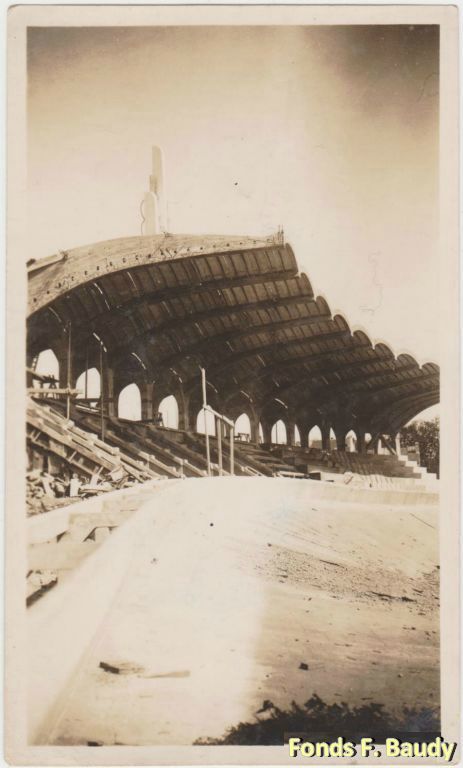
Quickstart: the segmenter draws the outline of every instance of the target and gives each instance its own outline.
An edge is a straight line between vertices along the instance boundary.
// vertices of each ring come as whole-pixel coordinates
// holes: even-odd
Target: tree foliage
[[[429,421],[414,421],[401,429],[401,442],[403,447],[411,446],[418,442],[420,454],[420,463],[429,471],[439,475],[439,445],[440,425],[439,418],[437,417]]]
[[[401,712],[394,714],[386,710],[382,704],[373,702],[359,706],[350,707],[346,702],[328,704],[314,693],[302,706],[293,701],[288,710],[282,710],[268,699],[264,701],[261,709],[255,713],[255,720],[248,722],[242,722],[229,728],[221,738],[200,738],[193,742],[197,745],[280,745],[286,743],[288,734],[316,735],[316,740],[333,740],[339,736],[356,740],[364,736],[380,738],[387,736],[398,736],[414,741],[428,741],[440,733],[440,712],[434,707],[408,708],[404,706]]]

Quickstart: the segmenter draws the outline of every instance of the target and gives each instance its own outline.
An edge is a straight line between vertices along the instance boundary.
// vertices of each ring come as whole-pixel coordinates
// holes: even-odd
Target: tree
[[[418,442],[420,455],[420,464],[425,467],[430,472],[436,473],[439,477],[439,446],[440,424],[439,418],[437,417],[430,421],[418,421],[412,422],[401,429],[401,442],[404,447],[411,446]]]

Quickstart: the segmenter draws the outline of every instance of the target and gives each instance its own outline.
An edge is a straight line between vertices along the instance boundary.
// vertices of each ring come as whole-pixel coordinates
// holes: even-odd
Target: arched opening
[[[260,444],[263,444],[264,442],[264,435],[262,425],[259,421],[258,432],[258,440]]]
[[[408,426],[412,423],[417,422],[421,422],[434,421],[435,419],[440,417],[440,402],[438,404],[431,406],[420,412],[414,416],[407,422],[405,426]]]
[[[120,392],[118,400],[118,417],[135,421],[141,420],[141,396],[139,388],[134,382],[128,385]]]
[[[271,432],[271,440],[272,444],[287,444],[287,432],[285,423],[280,419],[273,426]]]
[[[333,428],[330,428],[330,434],[329,432],[330,440],[330,450],[336,450],[337,448],[337,443],[335,433]]]
[[[251,435],[251,426],[249,417],[246,413],[242,413],[235,421],[235,438],[242,441],[249,442]]]
[[[294,440],[295,446],[301,447],[301,439],[300,432],[297,425],[295,425],[294,434]]]
[[[347,433],[345,438],[346,446],[346,451],[352,453],[357,451],[357,437],[355,431],[351,429]]]
[[[208,435],[215,436],[215,417],[208,411],[204,411],[202,408],[198,413],[196,421],[196,432],[200,434],[205,434],[207,424],[207,429]]]
[[[365,445],[365,449],[367,452],[372,450],[371,446],[369,444],[371,440],[372,436],[370,432],[365,432],[364,441]]]
[[[42,351],[38,356],[34,371],[42,376],[50,376],[55,378],[58,383],[59,379],[59,363],[57,357],[51,349],[47,349]],[[40,387],[45,388],[50,387],[49,383],[39,381],[34,379],[33,381],[33,385],[36,389]]]
[[[316,425],[311,428],[309,432],[308,439],[309,448],[313,447],[316,448],[322,448],[322,436],[320,428]]]
[[[162,400],[158,407],[158,413],[162,419],[162,426],[172,429],[178,429],[179,415],[178,403],[174,395],[169,395]]]
[[[86,397],[97,400],[100,396],[100,374],[98,370],[93,367],[81,373],[76,382],[76,389],[81,390],[77,396],[78,400]]]

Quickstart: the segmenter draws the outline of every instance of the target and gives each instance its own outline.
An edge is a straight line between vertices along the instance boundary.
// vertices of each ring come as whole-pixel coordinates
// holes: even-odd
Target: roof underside
[[[414,415],[439,400],[439,367],[431,362],[420,367],[411,355],[395,356],[385,344],[372,345],[365,332],[351,331],[343,316],[332,316],[325,299],[314,296],[308,276],[300,274],[292,249],[278,236],[265,239],[238,237],[158,236],[113,240],[67,252],[31,264],[29,268],[29,293],[28,346],[31,356],[54,345],[70,322],[78,370],[84,370],[86,350],[94,343],[94,334],[102,339],[113,367],[124,371],[128,377],[141,366],[150,380],[163,381],[174,375],[187,387],[198,379],[198,364],[207,368],[208,377],[225,403],[243,395],[270,411],[283,403],[313,422],[317,415],[343,410],[382,429],[385,423],[398,427]]]

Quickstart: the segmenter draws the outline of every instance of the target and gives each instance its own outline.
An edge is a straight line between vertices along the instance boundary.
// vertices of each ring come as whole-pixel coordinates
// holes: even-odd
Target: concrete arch
[[[176,393],[167,382],[170,376],[183,385],[188,397],[180,419],[191,428],[202,403],[199,365],[206,367],[208,379],[217,390],[216,403],[208,387],[208,403],[232,419],[245,409],[239,404],[239,392],[249,393],[261,422],[268,443],[272,424],[282,417],[293,443],[296,422],[305,445],[307,427],[338,403],[342,408],[342,426],[334,417],[337,432],[356,426],[354,413],[374,432],[398,427],[413,415],[413,409],[439,400],[439,368],[426,362],[421,368],[411,355],[394,353],[382,342],[373,343],[365,331],[351,328],[339,312],[331,312],[328,303],[315,295],[307,277],[300,273],[292,249],[279,234],[259,240],[241,237],[168,236],[168,248],[164,237],[115,239],[60,253],[28,265],[29,299],[28,334],[28,367],[41,349],[53,348],[60,363],[60,386],[73,382],[73,374],[100,364],[94,359],[104,347],[102,386],[107,412],[116,411],[117,393],[133,381],[142,388],[142,417],[150,421],[153,411],[152,380],[167,385],[159,398]],[[250,421],[257,443],[258,420]],[[274,399],[287,404],[285,417]],[[70,366],[67,356],[72,338]]]
[[[245,439],[250,440],[251,438],[251,421],[247,413],[243,412],[235,419],[235,434],[237,437],[241,436],[245,436]]]
[[[162,399],[157,408],[157,412],[161,415],[163,426],[172,429],[178,429],[179,425],[179,408],[177,398],[172,393]]]
[[[118,417],[134,421],[138,421],[141,420],[142,414],[142,405],[140,389],[136,383],[132,382],[124,387],[119,393],[117,403],[117,411]]]
[[[202,407],[198,412],[196,418],[196,432],[199,434],[205,434],[207,425],[207,431],[209,436],[215,436],[216,432],[215,425],[215,417],[209,412],[205,412]]]
[[[82,372],[78,377],[76,381],[76,389],[81,390],[77,396],[77,399],[88,398],[92,398],[99,399],[101,392],[101,378],[99,370],[95,367],[92,367]]]
[[[346,452],[358,452],[358,439],[356,431],[351,429],[345,434]]]
[[[308,435],[309,447],[314,447],[321,448],[322,444],[322,431],[318,425],[313,425],[310,430]]]
[[[287,445],[288,440],[288,436],[287,425],[282,419],[278,419],[272,426],[271,435],[271,442],[274,444],[280,444]]]
[[[53,350],[50,348],[41,351],[38,355],[35,367],[35,372],[42,376],[53,376],[58,382],[60,379],[60,366],[58,358]],[[34,388],[50,386],[46,384],[37,380],[33,380],[32,385]]]

